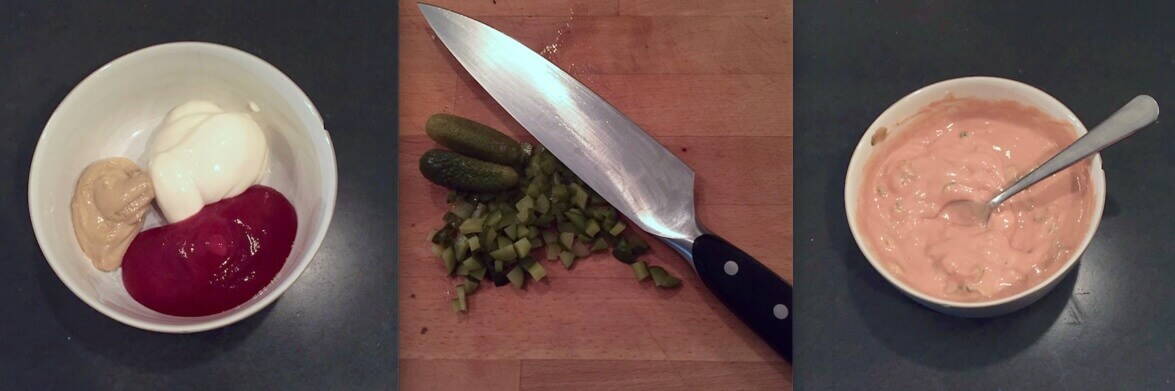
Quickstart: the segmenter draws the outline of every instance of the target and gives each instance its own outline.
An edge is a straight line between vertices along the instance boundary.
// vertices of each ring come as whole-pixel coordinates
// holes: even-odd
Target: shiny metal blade
[[[506,35],[473,19],[435,6],[420,4],[420,8],[433,30],[455,57],[487,92],[512,116],[567,166],[603,197],[647,232],[666,238],[688,257],[689,248],[701,232],[695,218],[692,170],[623,114],[578,81],[530,49]]]

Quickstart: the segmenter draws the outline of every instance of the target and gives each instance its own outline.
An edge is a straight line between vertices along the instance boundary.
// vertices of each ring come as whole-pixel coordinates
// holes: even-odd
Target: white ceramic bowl
[[[845,187],[845,204],[849,225],[855,240],[865,256],[876,270],[905,294],[923,305],[943,313],[965,317],[991,317],[1010,313],[1035,302],[1056,286],[1059,281],[1071,270],[1092,239],[1102,216],[1106,192],[1104,171],[1102,170],[1100,155],[1093,157],[1090,167],[1090,176],[1095,198],[1091,222],[1076,251],[1049,277],[1027,290],[1006,298],[979,302],[961,302],[932,297],[914,289],[892,274],[884,265],[862,236],[857,223],[857,201],[865,176],[864,169],[875,149],[869,142],[878,129],[887,126],[890,138],[903,130],[894,124],[916,113],[924,107],[951,94],[957,97],[970,97],[991,100],[1010,100],[1035,107],[1055,118],[1070,122],[1078,137],[1087,133],[1084,125],[1065,105],[1046,93],[1029,85],[1006,79],[990,77],[965,77],[932,84],[903,97],[879,116],[865,132],[854,152],[847,173]]]
[[[58,106],[43,130],[31,163],[29,186],[29,209],[34,231],[45,258],[63,283],[87,304],[106,315],[127,325],[154,331],[174,333],[198,332],[225,326],[249,316],[274,301],[297,279],[313,258],[329,226],[336,198],[337,172],[333,148],[321,118],[311,101],[290,79],[273,66],[252,55],[236,49],[208,43],[184,42],[153,46],[130,53],[104,65],[77,85]],[[143,152],[149,138],[168,110],[190,99],[210,99],[228,110],[247,111],[252,103],[260,110],[253,115],[266,132],[270,154],[270,170],[261,183],[276,189],[289,199],[297,211],[298,227],[291,254],[273,281],[254,298],[228,311],[203,317],[178,317],[158,313],[136,302],[123,287],[120,270],[108,273],[98,271],[84,255],[76,241],[71,222],[70,202],[77,178],[86,165],[101,158],[123,156],[144,164]],[[163,219],[155,211],[149,212],[145,228],[161,225]]]

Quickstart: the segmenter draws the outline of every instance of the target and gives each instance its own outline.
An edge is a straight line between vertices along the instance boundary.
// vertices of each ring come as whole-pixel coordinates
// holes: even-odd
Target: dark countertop
[[[0,133],[0,173],[6,175],[0,187],[3,210],[0,291],[6,299],[0,309],[0,381],[4,389],[340,389],[393,389],[397,377],[396,216],[396,32],[396,2],[266,2],[219,0],[180,4],[176,2],[94,2],[0,1]],[[50,114],[71,88],[96,68],[121,55],[154,44],[181,40],[209,41],[244,49],[275,65],[295,81],[315,103],[332,135],[339,167],[338,201],[331,228],[313,263],[289,290],[270,307],[230,327],[192,335],[159,334],[126,327],[90,308],[69,291],[49,268],[35,241],[28,216],[27,187],[29,165],[38,138]]]
[[[1175,25],[1169,22],[1175,11],[1173,2],[1010,2],[906,2],[902,5],[836,1],[797,2],[795,17],[795,206],[795,259],[797,271],[796,384],[798,389],[948,389],[1028,389],[1175,389],[1175,283],[1174,203],[1175,144],[1170,141],[1175,107]],[[969,75],[1001,76],[1033,84],[1067,104],[1088,127],[1095,125],[1138,93],[1151,94],[1161,105],[1160,122],[1102,153],[1108,185],[1107,203],[1100,229],[1078,266],[1053,292],[1027,309],[996,319],[970,320],[940,315],[906,298],[870,266],[853,241],[844,213],[843,180],[854,145],[876,116],[902,96],[932,82]]]

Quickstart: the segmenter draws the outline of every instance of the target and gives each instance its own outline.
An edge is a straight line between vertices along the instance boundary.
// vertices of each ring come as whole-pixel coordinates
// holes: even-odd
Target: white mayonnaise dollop
[[[156,132],[148,150],[148,171],[154,186],[157,202],[169,222],[178,222],[195,214],[205,205],[238,195],[251,186],[258,183],[268,164],[268,149],[263,131],[248,113],[226,112],[214,103],[203,101],[190,101],[174,108],[166,117]]]

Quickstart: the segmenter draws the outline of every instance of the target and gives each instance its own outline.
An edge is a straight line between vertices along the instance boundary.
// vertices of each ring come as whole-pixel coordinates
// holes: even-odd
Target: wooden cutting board
[[[429,249],[426,234],[440,225],[445,208],[445,190],[426,181],[418,172],[418,158],[435,144],[422,131],[427,116],[442,111],[472,118],[524,139],[531,139],[462,69],[435,38],[412,1],[401,1],[399,34],[400,60],[399,217],[400,376],[403,389],[569,390],[584,389],[791,389],[792,369],[712,296],[682,258],[656,240],[648,260],[684,278],[683,288],[668,291],[635,282],[630,268],[604,254],[578,262],[570,272],[552,263],[549,278],[522,291],[506,287],[482,289],[470,298],[470,312],[456,315],[449,306],[453,284]],[[435,3],[479,19],[539,51],[615,105],[689,165],[696,172],[698,213],[707,226],[792,281],[792,12],[791,1],[633,0],[454,0]]]

